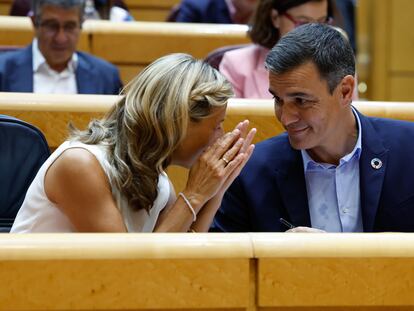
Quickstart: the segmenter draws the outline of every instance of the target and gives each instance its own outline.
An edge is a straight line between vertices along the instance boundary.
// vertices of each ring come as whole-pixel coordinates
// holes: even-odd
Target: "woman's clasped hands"
[[[245,120],[237,125],[234,130],[225,134],[221,137],[217,139],[215,143],[208,147],[191,168],[185,190],[183,191],[190,196],[200,204],[203,205],[217,195],[221,199],[227,189],[238,175],[249,159],[254,149],[252,142],[257,130],[254,128],[248,131],[249,121]]]

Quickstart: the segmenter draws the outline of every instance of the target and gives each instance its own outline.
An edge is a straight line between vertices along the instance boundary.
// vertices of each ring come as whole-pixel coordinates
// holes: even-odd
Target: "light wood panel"
[[[413,58],[414,52],[414,32],[412,29],[414,25],[414,2],[411,0],[399,0],[395,1],[393,0],[388,3],[390,10],[388,13],[390,28],[389,38],[388,43],[390,47],[390,70],[393,71],[414,73],[414,62]]]
[[[12,0],[0,0],[0,15],[9,15],[10,7],[11,9]]]
[[[29,17],[18,17],[0,16],[0,45],[19,46],[24,46],[30,43],[33,39],[33,31],[32,24]]]
[[[358,3],[358,33],[359,39],[358,44],[361,44],[361,49],[358,53],[358,61],[362,76],[362,81],[367,81],[368,87],[368,99],[373,100],[400,101],[398,100],[414,101],[414,91],[413,87],[403,88],[395,81],[404,80],[407,76],[414,77],[414,63],[412,57],[414,54],[414,34],[412,30],[414,23],[413,15],[414,7],[414,1],[408,0],[360,0]]]
[[[414,86],[414,70],[412,74],[402,75],[393,75],[390,79],[389,84],[390,82],[390,96],[391,98],[395,98],[395,100],[402,101],[408,101],[412,100],[413,96],[410,94],[413,92]]]
[[[10,10],[10,5],[8,4],[0,3],[0,15],[8,15]]]
[[[115,64],[119,67],[122,80],[126,83],[151,62],[162,56],[172,53],[187,53],[201,59],[206,57],[208,53],[222,46],[243,44],[248,42],[246,25],[225,25],[143,22],[115,23],[117,22],[88,20],[84,23],[78,47],[82,50],[93,54]],[[13,46],[25,46],[33,41],[33,31],[30,19],[26,17],[14,17],[0,16],[0,45]]]
[[[101,118],[119,98],[118,96],[98,95],[45,95],[26,93],[0,93],[0,113],[17,117],[38,127],[45,135],[49,145],[52,150],[56,148],[68,137],[68,122],[83,130],[93,118]],[[256,127],[258,131],[254,141],[255,143],[283,132],[283,128],[274,115],[273,104],[271,100],[230,99],[224,125],[225,131],[230,131],[241,121],[246,119],[250,120],[251,127]],[[354,102],[355,107],[367,115],[411,121],[414,121],[414,103],[402,102],[365,102]],[[174,185],[176,191],[181,191],[186,185],[188,170],[177,166],[170,166],[168,170],[168,174]]]
[[[91,50],[94,54],[117,64],[127,64],[132,63],[143,64],[148,63],[166,54],[177,52],[189,53],[195,57],[202,58],[206,56],[211,50],[226,45],[247,43],[248,41],[246,34],[247,30],[247,26],[243,25],[223,25],[201,24],[177,23],[138,22],[126,23],[119,23],[104,21],[87,21],[84,27],[93,34]]]
[[[317,234],[255,233],[211,234],[157,234],[0,234],[0,279],[6,284],[0,292],[0,310],[14,311],[21,310],[29,311],[50,310],[60,311],[85,310],[202,310],[321,311],[392,311],[413,310],[414,306],[414,259],[414,234],[401,233],[349,234],[345,233]]]
[[[318,310],[351,310],[404,310],[404,308],[413,308],[414,298],[411,294],[414,289],[412,278],[414,274],[414,249],[406,246],[414,244],[414,236],[410,234],[288,234],[252,234],[252,238],[255,249],[255,255],[258,260],[258,305],[266,310]]]
[[[202,58],[206,57],[208,53],[222,46],[248,43],[247,32],[247,25],[227,25],[168,23],[144,22],[122,23],[118,23],[103,21],[89,21],[85,23],[85,27],[91,34],[91,52],[95,55],[103,58],[117,65],[121,70],[121,74],[126,84],[133,75],[130,73],[136,73],[153,61],[162,56],[172,53],[187,53],[192,55],[197,58]]]
[[[246,309],[249,303],[250,258],[253,254],[249,238],[245,234],[232,237],[180,234],[88,234],[66,235],[39,234],[35,235],[0,235],[0,279],[7,284],[0,292],[0,310],[128,310],[173,309]]]
[[[125,2],[134,18],[138,21],[164,21],[169,13],[172,7],[180,2],[180,0],[127,0]],[[10,8],[13,0],[0,0],[0,15],[9,15]]]
[[[144,0],[127,0],[126,3],[130,11],[134,18],[138,21],[165,21],[170,11],[174,5],[180,3],[180,0],[150,0],[152,1]]]

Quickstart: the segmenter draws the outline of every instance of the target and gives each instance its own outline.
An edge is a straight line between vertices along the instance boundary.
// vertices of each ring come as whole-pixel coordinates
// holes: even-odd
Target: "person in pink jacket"
[[[253,43],[245,47],[229,51],[225,53],[219,67],[220,70],[232,84],[236,97],[243,98],[273,98],[268,89],[268,73],[264,66],[265,58],[269,50],[278,42],[279,38],[300,25],[313,22],[324,23],[330,24],[333,20],[334,10],[333,4],[331,0],[260,0],[254,13],[250,29],[248,33]],[[358,98],[354,89],[354,99]]]

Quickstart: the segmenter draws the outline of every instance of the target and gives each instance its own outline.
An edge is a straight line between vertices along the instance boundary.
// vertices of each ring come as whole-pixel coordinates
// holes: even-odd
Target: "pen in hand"
[[[296,227],[295,226],[283,218],[280,218],[279,220],[281,224],[285,225],[288,229],[292,229]]]

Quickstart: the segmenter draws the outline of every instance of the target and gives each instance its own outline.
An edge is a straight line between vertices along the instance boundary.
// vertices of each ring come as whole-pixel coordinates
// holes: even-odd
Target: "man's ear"
[[[270,15],[273,26],[277,29],[279,29],[280,25],[280,16],[277,10],[276,9],[272,9]]]
[[[344,105],[349,105],[352,101],[355,83],[355,78],[351,75],[346,75],[341,81],[339,90],[340,92],[341,103]]]

